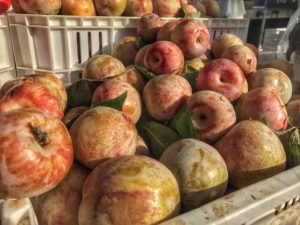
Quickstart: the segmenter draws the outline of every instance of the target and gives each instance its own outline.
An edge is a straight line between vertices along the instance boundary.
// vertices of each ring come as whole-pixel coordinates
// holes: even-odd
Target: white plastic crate
[[[136,34],[136,28],[139,18],[133,17],[87,17],[65,16],[25,15],[27,14],[8,14],[9,23],[12,35],[12,39],[18,75],[24,75],[33,72],[44,71],[53,72],[60,75],[63,82],[70,83],[78,80],[84,64],[90,57],[100,53],[107,54],[111,54],[113,49],[113,45],[125,36]],[[246,41],[249,24],[249,19],[202,19],[203,23],[208,27],[212,39],[223,33],[232,33],[240,36],[242,40]],[[171,18],[164,18],[165,22],[173,19]]]
[[[15,70],[15,66],[12,47],[9,28],[8,23],[6,16],[2,15],[0,15],[0,88],[2,84],[8,80],[15,78],[16,74]]]

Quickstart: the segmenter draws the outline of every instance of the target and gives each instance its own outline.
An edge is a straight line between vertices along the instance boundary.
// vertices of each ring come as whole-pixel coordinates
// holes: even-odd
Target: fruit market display
[[[292,100],[291,66],[286,62],[271,62],[258,68],[259,56],[255,47],[242,42],[240,38],[232,34],[223,34],[210,42],[209,32],[199,19],[187,18],[175,20],[164,24],[159,15],[151,13],[141,17],[137,29],[137,37],[127,36],[114,45],[113,56],[97,55],[88,60],[83,68],[82,79],[65,88],[61,81],[53,74],[26,75],[7,82],[0,88],[0,197],[4,199],[30,197],[40,225],[107,225],[145,225],[156,224],[201,206],[224,195],[228,187],[238,189],[270,177],[288,168],[299,164],[299,130],[300,100]],[[108,14],[125,10],[128,15],[138,3],[133,0],[115,10],[112,6],[100,7],[105,1],[95,1],[95,9],[99,14],[99,8]],[[147,1],[143,1],[147,7],[139,11],[137,15],[153,10],[164,10],[169,1]],[[27,12],[32,6],[43,9],[36,1],[14,0],[13,5]],[[75,1],[62,1],[64,12],[79,12]],[[207,7],[211,0],[203,1],[208,15],[215,6]],[[56,1],[51,1],[53,6],[44,9],[55,12]],[[91,2],[81,0],[90,13]],[[205,10],[201,4],[194,4],[194,8]],[[172,0],[180,6],[185,2]],[[111,5],[118,1],[107,1]],[[163,11],[167,14],[172,11]]]

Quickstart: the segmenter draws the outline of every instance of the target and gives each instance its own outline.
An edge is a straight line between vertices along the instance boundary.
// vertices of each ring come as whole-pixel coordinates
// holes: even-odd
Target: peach
[[[216,37],[213,41],[211,45],[211,50],[215,58],[220,58],[225,50],[230,47],[236,45],[242,45],[244,44],[242,40],[237,36],[233,34],[223,34],[221,35]]]
[[[62,1],[60,0],[29,0],[31,1],[25,0],[12,0],[12,5],[16,11],[18,13],[37,14],[51,15],[55,15],[59,13],[60,10],[62,5]]]
[[[136,44],[137,38],[133,36],[125,36],[125,37],[121,39],[121,41],[117,43],[114,47],[112,56],[118,59],[126,66],[133,64],[137,53],[138,51],[137,45]]]
[[[191,59],[196,57],[200,57],[208,48],[210,43],[210,35],[206,27],[201,21],[194,19],[182,19],[176,26],[172,33],[171,38],[172,42],[179,46],[179,47],[182,51],[186,59]]]
[[[178,46],[171,42],[167,41],[158,41],[153,44],[147,48],[147,49],[144,56],[144,64],[146,68],[154,73],[159,75],[162,74],[181,74],[183,70],[184,66],[184,57],[182,52],[178,47]]]
[[[153,6],[153,12],[157,14],[162,17],[175,17],[179,11],[181,7],[181,3],[180,0],[152,0]]]
[[[247,47],[243,45],[235,45],[225,49],[225,50],[222,55],[221,58],[226,58],[234,62],[241,67],[242,70],[245,76],[248,77],[254,72],[256,71],[257,61],[256,57],[252,50]]]
[[[216,143],[215,147],[222,156],[226,163],[229,174],[229,183],[235,187],[240,188],[254,183],[272,176],[283,171],[285,169],[286,157],[284,149],[277,135],[267,126],[259,121],[251,120],[246,120],[240,122],[235,126]]]
[[[125,10],[126,8],[127,0],[94,0],[95,7],[98,15],[101,16],[121,16]]]
[[[168,22],[161,27],[157,35],[157,39],[155,40],[159,41],[163,41],[161,40],[167,41],[171,41],[171,37],[172,33],[176,26],[180,21],[181,20],[172,20]]]
[[[183,212],[197,208],[206,203],[207,203],[224,195],[227,186],[228,176],[228,171],[224,160],[216,149],[205,143],[195,139],[182,139],[177,141],[171,145],[165,150],[160,159],[160,162],[167,166],[174,175],[178,182],[181,195],[181,204]]]
[[[246,43],[245,46],[252,50],[256,57],[257,61],[258,62],[260,58],[259,50],[255,47],[257,46],[252,45],[254,44]]]
[[[277,131],[283,131],[286,129],[288,122],[288,118],[287,111],[284,104],[281,99],[276,93],[274,89],[266,87],[261,87],[250,91],[239,99],[236,106],[236,113],[238,120],[246,120],[248,119],[261,120],[265,118],[268,122],[271,128]]]
[[[269,87],[273,88],[280,97],[282,100],[284,104],[286,104],[290,101],[292,94],[292,84],[289,78],[286,74],[279,70],[271,68],[265,68],[263,69],[257,70],[249,79],[248,81],[250,89],[251,90],[252,90],[259,87]]]
[[[145,86],[147,81],[145,77],[140,72],[135,69],[135,66],[128,66],[127,68],[126,66],[126,71],[127,83],[131,84],[139,93],[140,94],[142,94],[144,87]]]
[[[159,30],[164,24],[163,20],[157,14],[153,13],[149,13],[142,16],[139,21],[137,27],[137,35],[141,37],[143,41],[150,43],[154,42],[156,40],[157,34],[159,31]]]
[[[288,62],[284,60],[283,60],[275,59],[277,60],[272,60],[263,65],[262,68],[272,68],[277,69],[285,73],[291,79],[293,78],[294,74],[293,65]]]
[[[228,100],[232,102],[239,98],[242,94],[244,89],[245,82],[245,78],[244,74],[240,68],[237,64],[227,59],[216,59],[209,62],[204,67],[199,73],[196,80],[196,86],[198,90],[211,90],[219,93],[225,96]]]
[[[150,115],[157,120],[162,121],[167,121],[173,118],[176,113],[181,107],[185,102],[188,96],[192,95],[192,90],[190,85],[186,79],[182,77],[177,75],[168,74],[166,75],[161,75],[154,78],[149,81],[146,85],[143,92],[143,97],[146,109]]]
[[[198,2],[190,2],[192,3],[188,3],[194,6],[197,10],[197,11],[201,12],[201,17],[205,17],[206,15],[206,9],[204,5],[202,3]]]
[[[84,165],[89,168],[94,168],[102,162],[110,158],[126,155],[133,155],[136,150],[136,130],[133,122],[128,116],[121,112],[112,108],[101,106],[91,109],[84,113],[75,121],[70,130],[70,135],[71,135],[75,151],[75,158]]]
[[[135,154],[138,155],[142,155],[149,156],[150,154],[149,149],[147,145],[143,139],[140,135],[137,135],[137,145]]]
[[[221,10],[219,5],[217,1],[215,0],[204,0],[200,2],[205,6],[206,10],[206,15],[213,18],[218,18],[220,15]]]
[[[144,46],[140,49],[139,50],[136,55],[135,58],[134,64],[144,66],[144,56],[146,52],[147,48],[151,45],[148,45]]]
[[[124,14],[126,16],[140,17],[146,14],[154,12],[153,11],[153,7],[152,0],[127,0],[127,5]]]
[[[138,121],[141,115],[141,98],[139,94],[135,88],[131,85],[125,82],[115,80],[111,80],[103,83],[96,89],[93,96],[92,101],[94,103],[98,101],[106,101],[111,100],[120,96],[122,93],[127,92],[127,96],[125,100],[124,104],[122,108],[122,112],[124,113],[135,123]]]
[[[62,5],[61,14],[64,15],[68,15],[87,16],[95,16],[96,14],[94,5],[93,0],[62,0]]]
[[[288,115],[292,118],[293,122],[293,125],[299,128],[300,130],[300,99],[296,99],[298,100],[294,100],[288,103],[286,107],[287,109]]]
[[[233,105],[229,101],[226,97],[216,92],[207,90],[197,92],[190,96],[187,101],[189,110],[192,120],[195,129],[197,133],[199,139],[207,143],[213,143],[221,137],[235,124],[236,120],[236,116]]]
[[[116,77],[117,80],[126,81],[126,77],[121,75],[121,74],[125,72],[125,68],[121,61],[111,56],[107,55],[97,55],[88,60],[88,61],[85,65],[83,71],[83,78],[87,79],[100,80],[102,81],[108,78]]]
[[[80,225],[100,225],[104,224],[121,225],[135,225],[158,224],[158,223],[178,215],[180,211],[180,195],[178,185],[174,176],[164,165],[157,161],[148,157],[134,155],[136,156],[127,156],[109,160],[101,164],[96,168],[92,172],[88,177],[84,185],[83,192],[83,199],[80,205],[78,218]]]

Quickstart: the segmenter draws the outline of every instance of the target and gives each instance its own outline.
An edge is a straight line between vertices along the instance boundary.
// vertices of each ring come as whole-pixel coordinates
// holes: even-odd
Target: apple
[[[140,36],[142,40],[146,42],[151,43],[155,41],[160,28],[164,25],[164,23],[160,16],[154,13],[150,13],[142,16],[138,22],[137,28],[137,32],[138,36]]]
[[[108,224],[121,225],[128,224],[132,225],[136,224],[157,224],[178,215],[180,211],[180,195],[178,185],[174,176],[164,165],[157,161],[148,157],[135,155],[133,156],[128,156],[112,159],[105,162],[96,167],[88,177],[84,185],[83,192],[83,198],[80,205],[78,218],[80,225],[93,225]]]
[[[141,98],[139,94],[135,88],[131,85],[125,82],[115,80],[111,80],[105,82],[98,86],[98,87],[95,91],[92,99],[92,103],[94,103],[98,101],[106,101],[114,99],[118,97],[125,92],[127,92],[127,96],[125,100],[124,104],[122,108],[122,112],[124,113],[135,123],[138,121],[141,115],[141,107],[142,109],[141,102]]]
[[[0,113],[2,113],[18,109],[27,108],[32,108],[40,110],[54,116],[59,119],[63,119],[63,111],[56,96],[47,88],[43,84],[23,83],[18,85],[17,85],[10,89],[4,96],[0,101]]]
[[[0,14],[4,13],[5,12],[9,9],[11,4],[10,0],[1,0],[0,3]]]
[[[238,65],[239,65],[243,72],[246,77],[249,77],[252,73],[256,71],[257,61],[256,57],[252,50],[247,47],[243,45],[235,45],[225,49],[225,50],[222,55],[221,58],[225,58],[230,60],[234,62]]]
[[[180,21],[181,20],[172,20],[168,22],[163,25],[160,29],[157,35],[157,39],[155,40],[160,41],[171,41],[171,36],[173,31],[177,25]]]
[[[276,69],[270,68],[262,68],[264,69],[257,70],[248,80],[250,90],[252,90],[259,87],[269,87],[273,88],[280,97],[282,100],[284,104],[286,104],[290,101],[292,94],[292,89],[293,89],[291,81],[287,75],[281,71]]]
[[[183,6],[182,4],[182,9],[185,13],[187,15],[194,13],[198,12],[197,11],[197,9],[191,4],[184,4]]]
[[[44,193],[52,189],[61,182],[68,172],[71,167],[74,158],[72,142],[69,134],[63,123],[58,119],[41,111],[33,109],[19,109],[0,114],[0,155],[1,159],[0,176],[0,199],[11,198],[24,198],[36,196]]]
[[[98,15],[101,16],[121,16],[125,10],[126,9],[127,1],[128,0],[94,0],[95,7]]]
[[[237,36],[233,34],[226,33],[216,37],[213,41],[211,45],[211,50],[213,53],[214,57],[219,58],[220,58],[225,50],[230,47],[236,45],[242,45],[244,44],[242,40]]]
[[[48,192],[33,198],[32,201],[33,205],[38,221],[39,225],[78,225],[78,215],[79,207],[82,197],[82,190],[84,182],[88,176],[89,171],[78,163],[74,162],[69,172],[59,185],[55,187],[55,188]]]
[[[294,74],[294,72],[293,65],[288,62],[284,60],[276,59],[277,60],[272,60],[263,65],[262,68],[272,68],[277,69],[285,73],[291,79],[293,78]]]
[[[148,156],[150,155],[148,146],[147,145],[143,139],[140,135],[137,135],[137,143],[136,150],[135,154],[138,155],[143,155]]]
[[[146,45],[144,46],[140,49],[139,50],[136,55],[135,57],[135,61],[134,63],[135,65],[139,65],[144,66],[144,56],[146,52],[147,48],[151,45]]]
[[[218,93],[213,91],[206,90],[197,92],[188,98],[187,102],[192,121],[195,129],[198,135],[199,139],[207,143],[213,143],[221,137],[235,124],[236,120],[236,116],[233,105],[229,101],[226,97]]]
[[[226,165],[224,160],[218,152],[218,151],[211,146],[205,143],[195,139],[182,139],[177,141],[168,147],[161,156],[160,160],[174,175],[179,185],[181,196],[181,200],[182,212],[188,211],[199,207],[204,204],[223,196],[227,187],[228,173]]]
[[[206,15],[213,18],[218,18],[220,15],[221,10],[220,7],[219,3],[215,0],[202,0],[201,3],[205,6],[206,10]]]
[[[208,48],[210,44],[210,35],[206,27],[201,21],[194,19],[182,19],[176,26],[172,33],[171,38],[172,42],[179,46],[183,53],[185,58],[187,59],[191,59],[203,55]]]
[[[257,46],[252,45],[254,44],[246,43],[245,46],[252,50],[256,57],[258,63],[259,59],[260,61],[260,57],[259,50],[255,47]]]
[[[144,87],[147,81],[145,77],[140,72],[136,70],[134,65],[133,65],[126,67],[126,71],[127,83],[131,84],[139,93],[140,94],[142,94]]]
[[[108,107],[100,106],[89,110],[81,115],[73,124],[70,130],[75,152],[75,158],[81,163],[87,167],[92,169],[104,161],[111,158],[126,155],[133,155],[136,150],[136,130],[133,122],[127,115],[119,111]]]
[[[196,79],[196,86],[198,90],[211,90],[219,93],[225,96],[230,102],[237,100],[242,94],[244,89],[245,81],[245,77],[243,72],[237,64],[227,59],[216,59],[207,63],[202,69],[199,73]]]
[[[192,3],[188,3],[194,6],[197,10],[198,11],[202,12],[201,13],[201,17],[205,17],[206,15],[206,9],[204,5],[202,3],[198,2],[190,2]]]
[[[146,85],[143,92],[143,97],[146,108],[151,117],[155,118],[156,120],[163,121],[167,121],[173,118],[177,112],[185,102],[188,97],[192,95],[192,90],[190,85],[186,79],[180,76],[171,74],[167,74],[165,75],[161,75],[154,78],[149,81]]]
[[[153,12],[157,14],[162,17],[175,17],[178,13],[181,7],[181,3],[180,0],[152,0],[153,6]]]
[[[136,43],[137,42],[137,38],[133,36],[126,36],[122,38],[120,42],[117,43],[114,47],[113,51],[112,56],[118,59],[126,66],[133,64],[138,50]]]
[[[146,14],[154,12],[153,11],[153,7],[152,0],[127,0],[127,5],[124,14],[125,16],[140,17]]]
[[[284,149],[277,135],[267,126],[259,121],[251,120],[246,120],[238,123],[216,143],[215,147],[225,160],[229,174],[229,183],[236,188],[241,188],[272,176],[283,171],[285,169],[286,157]]]
[[[93,0],[62,0],[62,5],[61,14],[64,15],[68,15],[87,16],[95,16],[96,14],[94,5]]]
[[[183,70],[184,66],[184,57],[182,52],[179,47],[175,44],[171,42],[167,41],[158,41],[148,47],[145,53],[144,58],[144,64],[146,68],[154,73],[159,75],[162,74],[181,74]]]
[[[260,120],[260,121],[265,118],[269,124],[272,129],[276,131],[283,131],[286,129],[288,122],[288,118],[287,111],[284,104],[281,99],[273,88],[261,87],[250,91],[239,99],[236,106],[236,113],[238,120],[245,120],[249,119]]]
[[[122,62],[119,60],[111,56],[107,55],[98,55],[89,59],[87,63],[85,65],[83,71],[83,78],[88,79],[98,80],[102,81],[111,78],[115,77],[114,79],[120,80],[122,81],[126,81],[126,76],[122,75],[125,71],[126,70]]]
[[[79,116],[85,112],[89,110],[89,107],[83,106],[78,106],[80,107],[71,108],[64,116],[62,120],[64,124],[68,127],[70,127]]]
[[[60,0],[29,0],[31,1],[25,0],[11,0],[13,8],[14,8],[15,12],[19,13],[34,14],[54,15],[58,14],[60,10],[62,5],[62,1]]]

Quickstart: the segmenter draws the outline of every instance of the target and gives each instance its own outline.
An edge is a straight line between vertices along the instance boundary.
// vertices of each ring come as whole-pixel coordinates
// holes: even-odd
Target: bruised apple
[[[182,212],[191,210],[220,197],[224,194],[227,187],[228,174],[225,162],[216,149],[205,143],[195,139],[182,139],[177,141],[168,147],[161,156],[160,161],[166,166],[167,166],[174,175],[179,185],[181,197]]]
[[[39,225],[78,225],[78,215],[79,207],[82,197],[82,190],[84,182],[88,176],[89,172],[86,168],[75,162],[74,162],[68,174],[59,185],[50,191],[32,199],[33,206],[38,219]]]
[[[236,45],[242,45],[244,44],[242,40],[237,36],[233,34],[226,33],[216,37],[213,41],[211,45],[211,50],[213,53],[214,57],[219,58],[220,58],[225,50],[230,47]]]
[[[62,5],[61,14],[64,15],[68,15],[87,16],[94,16],[96,15],[93,0],[62,0]]]
[[[127,5],[124,14],[126,16],[140,17],[146,14],[154,12],[153,11],[153,7],[152,0],[127,0]]]
[[[121,16],[125,10],[127,4],[127,0],[94,0],[95,7],[96,11],[99,16]]]
[[[70,130],[70,135],[71,135],[74,147],[75,157],[79,162],[89,168],[94,168],[102,162],[110,158],[126,155],[131,155],[135,154],[136,148],[136,130],[133,122],[127,115],[115,109],[103,106],[99,106],[91,109],[80,116],[73,124]]]
[[[93,96],[92,101],[94,103],[98,101],[106,101],[114,99],[118,97],[125,92],[127,92],[127,96],[124,103],[122,108],[122,112],[124,113],[135,123],[138,121],[141,115],[141,98],[139,94],[135,88],[131,85],[125,82],[115,80],[111,80],[103,83],[96,89]]]
[[[79,225],[101,225],[105,224],[118,225],[144,225],[157,224],[178,215],[180,211],[180,195],[178,185],[174,176],[164,165],[157,161],[148,157],[135,155],[133,156],[128,156],[112,159],[105,162],[96,167],[88,177],[84,185],[83,192],[83,198],[80,205],[78,218],[79,220]]]
[[[55,15],[60,11],[62,5],[62,1],[60,0],[12,0],[12,5],[15,11],[15,12],[19,13],[34,14]]]
[[[163,121],[167,121],[171,119],[185,102],[188,96],[192,95],[192,90],[190,85],[186,79],[180,76],[171,74],[167,74],[165,75],[161,75],[154,78],[149,81],[146,85],[143,92],[143,97],[146,108],[151,117],[155,118],[156,120]]]
[[[154,13],[150,13],[144,15],[139,19],[137,27],[137,32],[138,36],[140,36],[142,40],[148,43],[151,43],[155,41],[160,28],[164,25],[164,23],[160,16]]]
[[[11,198],[23,198],[36,196],[44,193],[54,188],[66,175],[71,167],[74,158],[72,142],[69,134],[65,126],[61,121],[54,117],[35,109],[20,109],[0,114],[0,155],[1,159],[0,176],[0,199]]]
[[[261,122],[253,120],[246,120],[238,123],[216,143],[215,147],[225,160],[229,174],[229,183],[235,187],[240,188],[254,183],[272,176],[283,171],[285,169],[286,157],[284,149],[277,135],[267,126]]]

